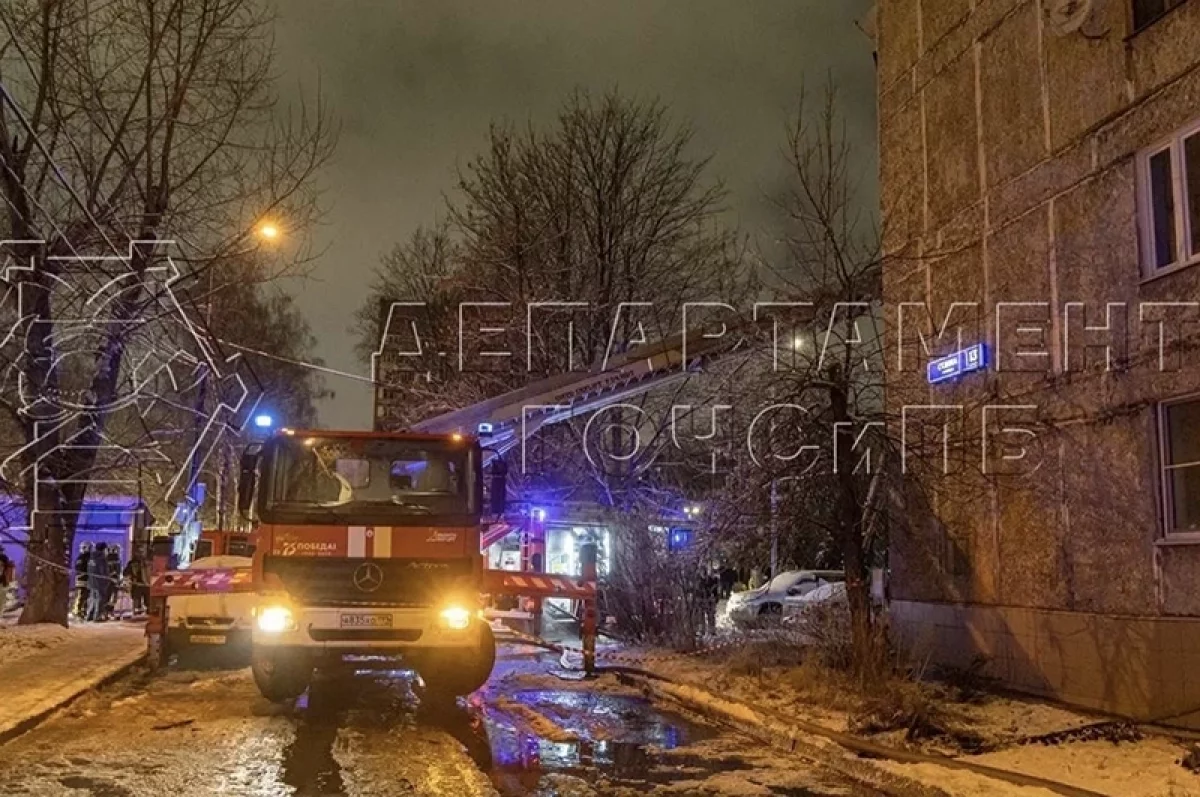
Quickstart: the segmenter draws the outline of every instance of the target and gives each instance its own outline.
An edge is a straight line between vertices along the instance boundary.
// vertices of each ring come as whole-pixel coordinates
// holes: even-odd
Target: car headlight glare
[[[286,606],[273,605],[261,608],[257,613],[256,622],[259,630],[268,633],[281,633],[295,629],[295,623],[292,611]]]
[[[440,614],[440,618],[444,627],[453,630],[464,630],[470,625],[471,614],[467,609],[457,606],[451,606],[442,610]]]

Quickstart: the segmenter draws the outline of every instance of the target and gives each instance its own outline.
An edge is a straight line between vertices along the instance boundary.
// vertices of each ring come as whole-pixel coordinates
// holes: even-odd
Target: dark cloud
[[[380,254],[418,225],[432,221],[441,213],[444,194],[452,190],[455,168],[481,148],[491,119],[546,121],[564,97],[576,86],[599,92],[615,86],[631,94],[664,99],[677,117],[695,125],[697,153],[713,155],[712,174],[730,189],[730,220],[751,234],[760,232],[771,216],[766,196],[778,183],[781,134],[803,82],[817,88],[831,75],[838,85],[848,127],[862,154],[864,173],[874,176],[875,132],[874,70],[868,41],[853,23],[864,16],[871,0],[721,0],[568,2],[523,0],[519,2],[429,0],[425,2],[288,0],[281,2],[277,39],[280,71],[286,85],[312,89],[318,83],[343,123],[343,138],[326,182],[332,212],[314,238],[325,253],[311,279],[297,288],[298,300],[321,341],[318,353],[331,367],[361,372],[347,328]],[[326,426],[361,428],[371,424],[370,387],[334,378],[337,397],[321,409]]]

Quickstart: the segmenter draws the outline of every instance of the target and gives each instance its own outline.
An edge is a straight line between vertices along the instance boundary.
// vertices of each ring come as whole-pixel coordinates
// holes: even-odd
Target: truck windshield
[[[274,457],[270,507],[277,511],[310,515],[317,519],[362,516],[394,518],[400,523],[425,517],[468,514],[473,510],[468,475],[469,447],[434,441],[324,437],[280,438]]]

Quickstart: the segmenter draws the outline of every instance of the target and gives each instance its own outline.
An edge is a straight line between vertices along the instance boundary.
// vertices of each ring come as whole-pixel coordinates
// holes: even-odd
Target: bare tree
[[[508,333],[483,340],[466,328],[466,368],[432,385],[413,385],[412,406],[421,407],[450,382],[467,383],[483,397],[549,374],[590,367],[642,339],[652,341],[678,331],[682,304],[698,300],[734,300],[745,293],[746,277],[737,240],[720,222],[724,190],[704,180],[707,160],[693,156],[690,129],[673,124],[662,106],[609,93],[599,98],[576,92],[566,101],[556,123],[544,130],[493,125],[487,151],[469,162],[459,177],[458,195],[449,202],[447,224],[420,232],[385,258],[357,324],[364,357],[378,345],[381,301],[426,301],[439,313],[429,326],[441,349],[457,352],[458,302],[491,302],[501,306],[493,315]],[[511,351],[511,357],[484,362],[474,355],[483,347]],[[542,302],[531,322],[527,309]],[[576,304],[553,309],[544,303]]]
[[[35,565],[26,573],[29,598],[21,622],[66,622],[69,584],[64,564],[73,540],[75,523],[113,414],[163,385],[139,382],[136,371],[151,350],[179,366],[177,355],[185,352],[200,385],[215,366],[214,355],[177,301],[187,280],[200,279],[213,264],[253,249],[251,230],[263,218],[278,217],[288,230],[303,230],[318,210],[312,179],[330,152],[334,137],[322,107],[290,114],[275,104],[269,15],[253,0],[112,0],[101,5],[79,0],[19,0],[0,7],[0,194],[6,207],[0,226],[10,264],[6,286],[18,300],[18,323],[8,343],[18,342],[4,374],[21,388],[4,390],[4,412],[22,431],[21,488],[35,519],[28,552]],[[86,337],[68,334],[82,319]],[[103,289],[105,302],[91,301]]]
[[[815,107],[803,101],[786,137],[787,189],[780,198],[782,254],[765,257],[772,300],[801,304],[812,319],[780,340],[762,341],[758,363],[750,368],[729,402],[746,409],[734,425],[752,457],[716,496],[725,528],[760,529],[766,523],[780,524],[771,546],[786,546],[812,559],[796,565],[836,564],[845,569],[849,607],[851,664],[861,678],[871,677],[884,661],[871,607],[870,568],[883,564],[888,534],[904,533],[907,523],[954,524],[940,506],[943,491],[985,500],[997,481],[982,458],[979,413],[988,391],[960,392],[954,397],[962,409],[957,421],[936,419],[927,427],[904,417],[903,407],[931,405],[922,357],[919,366],[902,372],[892,367],[886,347],[903,345],[885,324],[882,284],[884,258],[875,217],[859,186],[865,175],[846,137],[831,86]],[[762,533],[751,531],[749,545],[763,550]],[[934,319],[923,318],[919,326],[928,339]],[[930,260],[948,256],[944,251],[924,254]]]

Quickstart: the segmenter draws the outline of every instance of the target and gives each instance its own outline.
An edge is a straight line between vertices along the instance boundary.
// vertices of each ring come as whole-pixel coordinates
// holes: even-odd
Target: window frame
[[[1158,500],[1162,541],[1170,542],[1200,542],[1200,530],[1179,530],[1175,528],[1173,495],[1170,471],[1182,467],[1198,467],[1200,461],[1176,464],[1170,462],[1170,445],[1167,419],[1169,407],[1189,404],[1200,404],[1200,393],[1193,393],[1159,402],[1156,406],[1157,448],[1157,464]]]
[[[1200,136],[1200,116],[1153,144],[1139,151],[1136,156],[1136,178],[1139,267],[1144,282],[1200,264],[1200,247],[1193,253],[1191,223],[1187,206],[1185,141],[1192,136]],[[1174,261],[1168,265],[1159,267],[1155,264],[1154,211],[1153,207],[1150,160],[1164,151],[1170,151],[1171,163],[1170,179],[1173,205],[1172,222],[1176,237]]]

